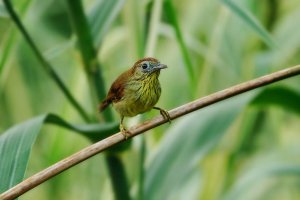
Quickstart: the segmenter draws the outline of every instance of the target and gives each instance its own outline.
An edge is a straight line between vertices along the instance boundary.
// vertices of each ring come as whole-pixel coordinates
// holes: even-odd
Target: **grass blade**
[[[7,36],[5,44],[3,48],[0,48],[2,51],[2,53],[0,59],[0,77],[1,75],[4,70],[5,65],[6,65],[8,60],[9,54],[14,44],[15,40],[14,41],[15,37],[15,33],[11,30],[8,31],[11,33]]]
[[[106,156],[106,162],[108,166],[109,172],[110,170],[111,179],[113,183],[115,194],[116,200],[129,200],[131,199],[130,196],[128,189],[129,187],[125,171],[124,165],[122,161],[118,156],[113,154],[110,154]]]
[[[284,176],[289,177],[293,176],[300,177],[300,168],[299,164],[296,164],[292,162],[289,163],[285,161],[277,162],[279,163],[261,163],[254,167],[254,169],[248,169],[238,181],[234,185],[230,191],[226,194],[224,200],[237,200],[242,198],[253,199],[258,199],[258,195],[254,198],[248,198],[251,191],[252,195],[261,193],[252,188],[259,187],[264,187],[264,179],[272,178],[273,183],[275,178],[279,178]],[[285,159],[284,157],[280,159]],[[265,198],[260,198],[263,199]]]
[[[180,27],[178,23],[177,16],[172,3],[170,0],[166,1],[165,2],[164,7],[164,11],[167,16],[168,20],[169,20],[175,31],[175,34],[180,47],[180,48],[183,58],[186,68],[188,76],[189,75],[191,86],[194,86],[195,81],[195,77],[194,76],[192,62],[189,55],[187,46],[185,44]]]
[[[300,99],[300,94],[295,91],[287,87],[279,86],[275,87],[267,88],[263,90],[253,99],[252,104],[263,108],[269,105],[274,105],[279,106],[285,109],[296,113],[300,116],[300,109],[299,105]]]
[[[11,51],[13,48],[15,43],[16,35],[16,30],[10,28],[12,27],[11,26],[7,27],[6,32],[4,35],[5,39],[3,43],[4,43],[2,49],[0,44],[0,51],[3,52],[0,57],[0,77],[3,77],[2,73],[3,73],[5,67],[8,62]],[[0,2],[0,19],[1,17],[5,18],[9,18],[9,13],[8,13],[6,8],[2,2]],[[20,9],[21,16],[24,14],[28,7],[30,3],[30,0],[24,2]],[[3,84],[0,84],[0,96],[2,91]],[[1,79],[0,82],[6,80]]]
[[[268,46],[272,48],[276,47],[276,45],[270,34],[268,32],[255,17],[255,16],[241,6],[231,0],[221,0],[222,4],[223,3],[235,14],[249,26]]]
[[[1,1],[0,4],[0,18],[9,18],[9,16],[5,8],[5,7]]]
[[[20,182],[23,179],[27,165],[31,149],[46,117],[46,115],[43,115],[30,120],[21,124],[15,126],[8,130],[0,136],[0,155],[1,159],[0,170],[0,193],[1,193]]]
[[[68,5],[70,16],[70,18],[77,36],[79,47],[83,61],[89,84],[92,95],[93,103],[93,107],[96,108],[99,101],[103,100],[106,96],[104,80],[103,80],[99,62],[98,62],[96,50],[94,46],[90,28],[86,17],[83,8],[82,4],[80,0],[68,0]],[[112,121],[112,114],[109,110],[103,113],[106,120]]]
[[[89,121],[89,117],[85,111],[81,106],[76,100],[63,82],[50,64],[46,60],[38,49],[36,45],[28,33],[20,20],[11,3],[9,0],[3,0],[5,6],[10,15],[10,16],[15,23],[17,27],[20,31],[37,57],[37,58],[41,63],[41,65],[49,76],[55,81],[58,86],[62,91],[71,104],[85,121]]]
[[[161,23],[161,17],[163,4],[163,0],[155,0],[153,3],[153,5],[151,11],[151,15],[149,19],[149,27],[146,29],[149,30],[145,32],[149,33],[147,35],[146,46],[145,55],[150,56],[154,56],[154,51],[157,43],[159,30],[159,27]]]
[[[119,0],[109,1],[103,0],[105,1],[97,1],[93,7],[88,14],[88,18],[89,24],[91,28],[91,33],[94,39],[94,44],[97,49],[98,49],[100,45],[105,34],[119,13],[124,4],[125,0]]]

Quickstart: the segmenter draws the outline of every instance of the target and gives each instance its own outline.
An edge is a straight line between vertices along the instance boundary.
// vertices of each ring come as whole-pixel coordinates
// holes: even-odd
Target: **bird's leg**
[[[153,107],[153,109],[159,110],[161,115],[162,115],[164,119],[168,120],[169,123],[171,123],[171,118],[168,112],[165,110],[161,108],[157,107]]]
[[[129,131],[125,128],[123,124],[124,116],[121,116],[120,124],[119,128],[121,132],[125,138],[125,140],[127,140],[129,135]]]

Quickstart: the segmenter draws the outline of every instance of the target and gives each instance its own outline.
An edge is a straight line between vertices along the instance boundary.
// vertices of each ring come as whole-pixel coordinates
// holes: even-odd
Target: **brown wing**
[[[122,97],[123,96],[124,86],[128,79],[131,74],[131,70],[128,70],[120,75],[113,83],[107,95],[107,96],[102,102],[99,107],[99,110],[100,112],[104,110],[107,106],[113,102],[115,102],[119,101]]]

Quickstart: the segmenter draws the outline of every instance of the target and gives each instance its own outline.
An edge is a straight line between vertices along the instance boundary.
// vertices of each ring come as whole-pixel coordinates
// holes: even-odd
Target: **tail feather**
[[[111,102],[108,100],[106,99],[103,101],[102,102],[99,106],[99,112],[101,112],[107,108]]]

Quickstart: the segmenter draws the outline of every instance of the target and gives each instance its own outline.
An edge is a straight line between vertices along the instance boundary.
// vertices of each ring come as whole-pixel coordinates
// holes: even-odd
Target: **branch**
[[[51,178],[81,162],[121,142],[125,141],[125,139],[121,132],[120,132],[89,146],[74,154],[39,172],[13,187],[0,195],[0,200],[8,200],[16,198],[35,187]],[[201,98],[176,108],[170,111],[169,112],[171,119],[175,119],[197,110],[229,98],[260,87],[300,74],[300,65],[292,67],[249,81],[237,85]],[[162,116],[158,116],[139,125],[133,127],[129,129],[130,133],[130,138],[167,122]]]

